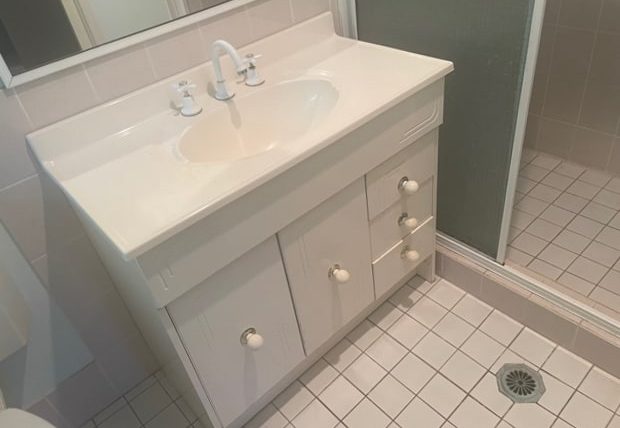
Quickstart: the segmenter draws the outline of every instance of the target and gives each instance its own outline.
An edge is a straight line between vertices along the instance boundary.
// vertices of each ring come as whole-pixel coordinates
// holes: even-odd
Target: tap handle
[[[175,89],[184,96],[191,96],[191,90],[195,89],[197,87],[196,84],[195,84],[190,81],[186,80],[183,80],[175,84],[173,84],[173,88]]]
[[[257,68],[257,64],[256,60],[262,57],[262,55],[256,55],[249,53],[245,56],[244,63],[246,67],[244,71],[245,83],[248,86],[258,86],[264,83],[264,79],[259,75]]]

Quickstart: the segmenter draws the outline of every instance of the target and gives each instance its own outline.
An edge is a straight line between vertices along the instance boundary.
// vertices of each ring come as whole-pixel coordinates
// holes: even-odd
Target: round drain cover
[[[545,392],[545,388],[542,377],[538,372],[524,364],[504,364],[497,373],[498,388],[502,393],[514,402],[519,403],[533,403],[537,402]]]

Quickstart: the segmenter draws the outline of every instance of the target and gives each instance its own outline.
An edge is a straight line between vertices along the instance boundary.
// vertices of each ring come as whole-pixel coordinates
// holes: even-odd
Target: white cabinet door
[[[371,265],[370,242],[365,189],[363,179],[359,179],[348,187],[284,229],[279,235],[282,251],[305,348],[308,355],[321,345],[337,331],[374,301],[374,296]],[[336,264],[348,272],[341,271],[337,278],[329,276],[329,272]],[[346,272],[351,278],[345,282],[338,282],[346,279]]]
[[[227,426],[304,359],[302,345],[282,262],[276,239],[272,237],[170,304],[168,310],[211,401],[223,425]],[[253,350],[241,341],[242,333],[252,327],[264,339],[260,349]],[[252,345],[260,345],[259,341],[253,340]]]

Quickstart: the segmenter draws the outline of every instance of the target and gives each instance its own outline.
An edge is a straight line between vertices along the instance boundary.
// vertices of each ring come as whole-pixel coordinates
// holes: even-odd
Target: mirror
[[[0,53],[4,62],[4,74],[15,76],[97,47],[229,1],[230,0],[1,0],[0,5]],[[6,87],[8,85],[3,75]]]

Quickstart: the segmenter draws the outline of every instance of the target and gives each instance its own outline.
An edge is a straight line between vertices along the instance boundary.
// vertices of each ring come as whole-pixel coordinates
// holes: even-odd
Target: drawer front
[[[279,235],[282,252],[306,352],[310,354],[371,303],[374,299],[371,264],[370,241],[363,179],[360,179],[283,230]],[[340,265],[341,270],[330,277],[330,268]],[[350,273],[350,279],[346,282],[346,272]]]
[[[368,173],[367,178],[369,216],[371,220],[398,201],[411,195],[415,195],[415,188],[408,191],[401,188],[400,184],[419,185],[433,176],[436,169],[437,131],[435,130],[423,137],[417,142]]]
[[[401,240],[431,217],[433,216],[433,211],[434,177],[420,184],[420,190],[415,194],[406,198],[402,198],[396,203],[381,213],[371,221],[371,236],[372,254],[373,260],[378,259]]]
[[[373,263],[373,271],[375,283],[375,289],[377,297],[379,297],[389,290],[399,281],[404,277],[409,274],[423,261],[435,251],[435,224],[434,217],[425,223],[418,229],[409,235],[395,246],[381,258]],[[403,253],[406,249],[417,251],[418,255],[417,260],[413,261],[405,257]]]
[[[304,353],[276,238],[270,238],[169,305],[168,310],[200,379],[223,425],[227,426],[304,359]],[[250,328],[254,328],[264,341],[260,349],[254,350],[241,342],[242,333]],[[251,336],[250,345],[256,346],[261,338]]]

